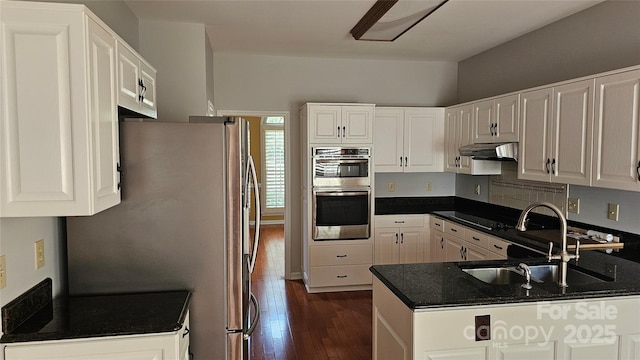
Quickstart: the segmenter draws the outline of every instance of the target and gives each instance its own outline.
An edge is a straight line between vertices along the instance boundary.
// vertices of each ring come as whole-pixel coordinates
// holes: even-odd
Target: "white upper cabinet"
[[[474,126],[473,117],[473,105],[458,106],[460,107],[447,108],[445,112],[445,161],[444,170],[448,172],[476,175],[488,175],[501,173],[501,165],[499,161],[479,160],[474,160],[467,156],[460,156],[459,147],[473,143],[473,130]]]
[[[118,40],[117,52],[118,50],[118,105],[122,107],[140,114],[153,118],[157,118],[156,89],[156,70],[151,66],[126,44]]]
[[[2,87],[0,121],[3,137],[0,147],[0,217],[68,216],[93,214],[120,203],[118,163],[119,159],[116,81],[116,37],[103,23],[82,5],[2,1],[0,5],[0,45],[2,58],[6,60],[1,70]]]
[[[593,114],[593,80],[584,80],[575,82],[560,84],[552,88],[541,89],[522,93],[521,98],[521,126],[519,172],[519,179],[546,181],[589,186],[591,179],[591,161]]]
[[[306,105],[308,117],[309,143],[314,144],[372,144],[373,140],[373,129],[374,105],[366,104],[315,104],[311,103]]]
[[[474,122],[473,143],[479,143],[518,142],[519,133],[519,113],[518,109],[519,103],[519,94],[515,94],[476,103],[473,105],[474,113]]]
[[[394,108],[377,107],[375,111],[374,156],[375,172],[443,172],[444,154],[444,108]]]
[[[640,69],[596,78],[594,142],[593,173],[592,184],[597,186],[623,190],[640,191]]]

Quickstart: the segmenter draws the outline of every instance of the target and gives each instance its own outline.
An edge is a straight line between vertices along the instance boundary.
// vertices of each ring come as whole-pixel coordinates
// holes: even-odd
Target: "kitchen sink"
[[[525,283],[525,279],[523,271],[514,266],[507,267],[471,268],[462,268],[463,271],[486,283],[493,284],[512,284]],[[535,283],[552,282],[557,282],[559,275],[559,268],[557,264],[544,264],[540,265],[530,265],[531,275],[531,282]],[[567,274],[567,282],[569,285],[574,284],[583,284],[603,282],[608,280],[590,275],[569,266]]]
[[[526,282],[522,271],[515,267],[496,267],[492,268],[475,268],[461,269],[465,272],[486,283],[493,284],[513,284]],[[542,281],[537,280],[532,277],[532,281],[540,282]]]

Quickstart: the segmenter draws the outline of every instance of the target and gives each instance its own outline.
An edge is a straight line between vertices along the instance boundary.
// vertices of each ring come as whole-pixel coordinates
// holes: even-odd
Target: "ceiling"
[[[139,19],[144,19],[199,23],[205,24],[214,52],[227,52],[274,55],[349,58],[443,61],[459,61],[532,31],[601,2],[600,0],[451,0],[394,42],[355,41],[350,34],[350,30],[376,1],[374,0],[183,0],[124,0]],[[401,0],[394,6],[401,6],[402,2],[420,0]]]

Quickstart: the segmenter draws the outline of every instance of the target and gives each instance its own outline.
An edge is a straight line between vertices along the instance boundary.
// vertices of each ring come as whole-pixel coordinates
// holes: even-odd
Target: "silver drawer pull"
[[[503,247],[499,246],[494,244],[494,247],[500,250],[503,250]]]
[[[339,275],[335,277],[339,278],[346,278],[349,276],[345,275]]]
[[[343,254],[345,255],[338,255],[335,257],[340,258],[345,258],[349,255]]]

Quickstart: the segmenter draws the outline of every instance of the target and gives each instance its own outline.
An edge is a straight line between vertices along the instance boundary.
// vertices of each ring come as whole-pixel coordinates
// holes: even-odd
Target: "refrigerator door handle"
[[[250,328],[246,329],[243,336],[246,341],[247,341],[254,331],[258,323],[260,316],[260,308],[259,303],[257,299],[253,293],[250,293],[250,300],[254,307],[255,312],[254,317],[250,324]],[[249,313],[250,312],[247,312],[247,317]]]
[[[251,259],[249,265],[249,272],[252,273],[254,269],[258,251],[259,240],[261,221],[261,207],[257,176],[253,159],[250,155],[248,161],[248,166],[250,169],[252,178],[254,185],[254,194],[256,206],[255,213],[255,224],[254,237],[253,248],[251,254]]]

